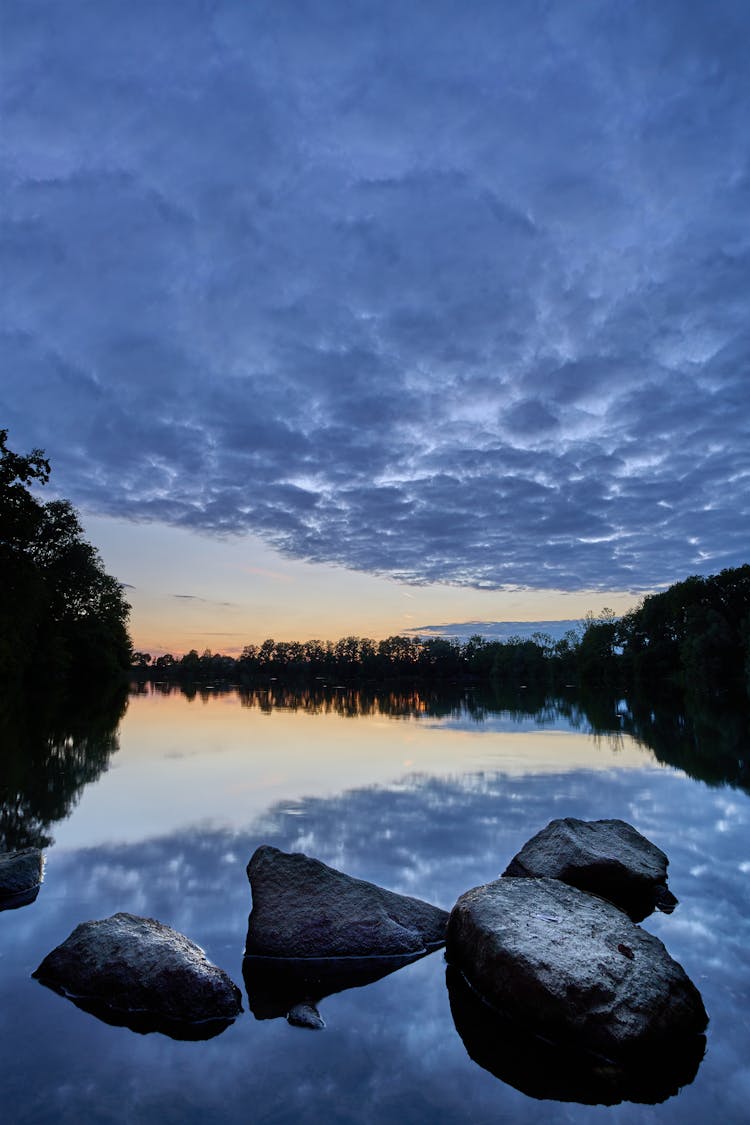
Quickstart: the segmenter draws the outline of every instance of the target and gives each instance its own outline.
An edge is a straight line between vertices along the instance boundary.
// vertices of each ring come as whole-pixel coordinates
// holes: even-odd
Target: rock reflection
[[[302,1005],[314,1009],[328,996],[371,984],[428,955],[423,952],[404,956],[319,958],[281,958],[257,956],[245,956],[243,963],[243,976],[250,1010],[258,1020],[287,1017]],[[296,1018],[289,1021],[298,1026],[303,1026]],[[314,1026],[312,1020],[304,1026]]]
[[[45,981],[41,981],[45,985],[68,999],[79,1009],[95,1017],[105,1024],[117,1027],[125,1027],[136,1033],[144,1035],[158,1033],[175,1040],[186,1041],[202,1041],[214,1038],[221,1034],[236,1021],[222,1018],[190,1022],[171,1019],[142,1011],[117,1009],[98,1001],[70,996]]]
[[[15,894],[0,897],[0,912],[17,909],[24,906],[32,904],[37,899],[40,889],[40,883],[38,885],[26,891]]]
[[[454,1024],[470,1058],[497,1078],[528,1096],[540,1100],[552,1100],[593,1105],[615,1105],[625,1101],[646,1104],[658,1104],[675,1095],[695,1078],[705,1051],[705,1035],[696,1035],[670,1043],[668,1053],[638,1055],[624,1063],[615,1063],[592,1054],[549,1042],[530,1033],[491,1008],[472,990],[459,970],[448,965],[446,981]]]

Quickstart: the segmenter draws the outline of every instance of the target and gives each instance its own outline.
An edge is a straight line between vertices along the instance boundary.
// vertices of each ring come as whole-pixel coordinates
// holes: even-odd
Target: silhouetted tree
[[[49,464],[39,449],[24,457],[7,449],[7,430],[0,430],[0,679],[4,688],[19,687],[36,677],[68,686],[73,676],[103,682],[127,676],[132,652],[127,631],[128,608],[120,583],[106,573],[96,550],[84,540],[82,528],[73,507],[64,499],[42,504],[29,490],[31,483],[46,484],[49,478]]]

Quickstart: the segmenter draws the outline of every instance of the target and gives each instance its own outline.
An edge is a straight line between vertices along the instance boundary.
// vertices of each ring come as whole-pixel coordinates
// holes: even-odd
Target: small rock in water
[[[109,1022],[130,1023],[126,1018],[110,1019],[111,1014],[134,1014],[133,1026],[138,1030],[164,1030],[178,1038],[206,1037],[217,1032],[206,1026],[206,1036],[192,1034],[190,1026],[218,1021],[227,1026],[242,1010],[240,992],[224,971],[209,962],[203,950],[183,935],[156,920],[119,912],[109,918],[81,923],[64,942],[45,957],[33,976],[96,1014],[98,1004],[102,1008],[101,1017]]]
[[[311,1003],[303,1002],[297,1004],[291,1008],[286,1017],[289,1024],[298,1027],[317,1030],[324,1029],[326,1025],[319,1013],[315,1005]]]
[[[28,848],[19,851],[0,853],[0,910],[28,904],[36,899],[43,877],[43,856],[41,850],[34,848]]]
[[[252,891],[252,909],[248,923],[246,955],[303,958],[400,955],[424,952],[444,944],[448,913],[421,900],[396,893],[338,871],[317,860],[298,853],[285,853],[271,846],[260,846],[252,856],[247,869]]]
[[[502,878],[461,895],[451,914],[447,934],[447,957],[485,1001],[529,1031],[553,1041],[582,1047],[616,1060],[636,1051],[662,1051],[675,1042],[701,1033],[708,1021],[699,992],[658,939],[631,922],[622,911],[603,899],[549,878]]]
[[[573,818],[555,819],[528,841],[511,861],[503,874],[504,877],[549,877],[601,896],[627,912],[633,921],[640,921],[656,909],[670,914],[678,902],[667,888],[667,855],[629,824],[621,820],[584,821]]]

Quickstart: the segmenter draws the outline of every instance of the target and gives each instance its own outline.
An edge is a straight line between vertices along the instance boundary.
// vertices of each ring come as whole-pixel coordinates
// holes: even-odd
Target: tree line
[[[685,690],[709,696],[750,694],[750,564],[707,577],[690,577],[642,600],[640,605],[619,619],[609,608],[588,616],[574,629],[557,639],[542,631],[497,642],[475,634],[464,641],[439,637],[422,638],[395,634],[380,641],[351,635],[337,640],[277,641],[269,637],[259,645],[247,644],[238,658],[194,649],[179,658],[167,653],[154,659],[146,652],[135,652],[133,670],[136,678],[191,683],[231,682],[249,685],[260,679],[304,682],[313,679],[346,684],[410,679],[423,682],[452,683],[467,681],[493,682],[521,687],[577,687],[585,689],[612,688],[669,692]]]
[[[484,678],[499,671],[504,661],[510,657],[514,678],[534,680],[550,660],[564,670],[576,642],[576,634],[557,641],[545,634],[537,633],[533,639],[512,638],[506,642],[491,642],[476,634],[464,642],[439,637],[423,639],[405,635],[393,635],[379,641],[366,637],[348,636],[336,640],[277,641],[269,637],[259,645],[247,644],[237,658],[205,651],[200,654],[194,648],[179,659],[168,653],[152,659],[149,653],[134,653],[134,670],[140,678],[199,682],[234,680],[243,684],[257,677],[307,680],[312,678],[327,680],[339,679],[345,682],[412,678],[451,681],[467,677]]]

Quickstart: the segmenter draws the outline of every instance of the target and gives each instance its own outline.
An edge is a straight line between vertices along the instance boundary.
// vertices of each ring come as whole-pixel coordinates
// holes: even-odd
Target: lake
[[[1,823],[6,847],[47,841],[45,879],[35,903],[0,913],[0,965],[4,1119],[14,1125],[50,1123],[325,1122],[668,1122],[745,1121],[750,1103],[750,803],[743,746],[718,747],[727,769],[695,768],[707,756],[679,718],[668,721],[648,709],[637,723],[625,700],[608,706],[594,724],[576,703],[491,705],[469,691],[445,701],[417,693],[363,696],[352,690],[183,692],[146,685],[131,695],[119,724],[81,725],[43,735],[4,736]],[[670,887],[680,901],[674,915],[653,914],[642,925],[662,940],[700,990],[710,1018],[706,1052],[693,1081],[659,1104],[592,1105],[550,1099],[504,1062],[503,1080],[472,1060],[454,1023],[442,951],[432,954],[373,983],[330,995],[318,1005],[327,1027],[320,1032],[291,1027],[283,1018],[257,1019],[249,1009],[215,1039],[192,1042],[110,1026],[30,978],[41,959],[82,921],[124,911],[155,917],[196,941],[240,985],[250,894],[244,867],[260,843],[309,854],[351,874],[450,909],[461,892],[498,876],[521,845],[553,817],[625,818],[669,854]],[[669,747],[684,742],[685,767]]]

